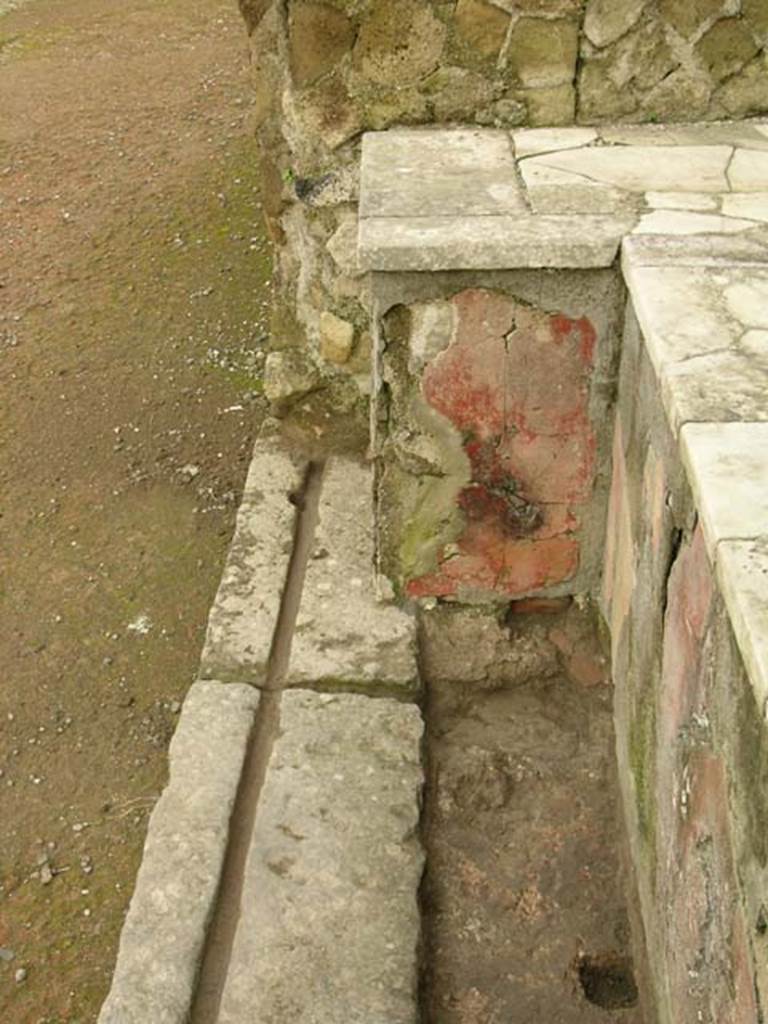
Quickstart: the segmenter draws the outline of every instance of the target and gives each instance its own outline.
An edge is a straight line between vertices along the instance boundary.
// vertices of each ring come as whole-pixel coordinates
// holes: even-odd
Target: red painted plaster
[[[590,498],[594,479],[596,444],[588,412],[590,380],[596,341],[595,330],[586,318],[575,320],[560,314],[554,316],[526,307],[505,296],[481,289],[469,289],[452,298],[458,315],[454,342],[425,369],[421,388],[428,403],[462,432],[473,479],[457,498],[466,526],[458,542],[442,552],[438,570],[407,584],[411,596],[454,596],[465,589],[491,591],[513,598],[572,578],[578,568],[580,511]]]

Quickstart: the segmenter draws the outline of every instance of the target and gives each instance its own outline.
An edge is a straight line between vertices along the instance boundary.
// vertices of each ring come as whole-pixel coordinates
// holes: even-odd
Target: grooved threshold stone
[[[302,458],[288,453],[271,440],[256,443],[237,517],[234,535],[218,591],[211,610],[201,661],[200,673],[203,677],[263,685],[266,681],[269,657],[293,546],[296,509],[291,497],[301,490],[307,465]]]
[[[417,1020],[417,952],[420,924],[417,896],[424,859],[419,837],[420,796],[423,779],[420,752],[423,724],[417,707],[386,699],[289,691],[282,696],[280,725],[260,797],[244,878],[241,911],[217,1024],[415,1024]]]
[[[411,695],[418,690],[415,616],[389,602],[377,599],[374,575],[374,525],[373,472],[370,466],[342,459],[331,459],[326,470],[321,491],[317,529],[306,570],[301,601],[293,638],[286,685],[386,692],[392,695]]]
[[[170,779],[152,813],[136,885],[123,929],[111,989],[98,1018],[99,1024],[185,1024],[188,1018],[207,929],[216,897],[228,839],[230,821],[248,741],[259,701],[259,692],[251,686],[204,681],[195,683],[188,693],[169,751]]]

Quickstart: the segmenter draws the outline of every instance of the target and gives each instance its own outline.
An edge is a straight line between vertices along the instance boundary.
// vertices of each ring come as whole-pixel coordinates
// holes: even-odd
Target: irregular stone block
[[[547,88],[526,89],[524,94],[529,116],[528,121],[533,126],[554,126],[570,124],[574,120],[576,104],[576,91],[571,83]]]
[[[410,0],[373,0],[361,27],[353,50],[355,65],[365,79],[380,85],[401,87],[405,84],[418,82],[435,69],[439,62],[446,36],[446,27],[425,4],[415,4]]]
[[[271,351],[267,357],[264,370],[264,393],[269,401],[277,404],[297,399],[313,390],[319,383],[319,372],[306,353],[296,350]]]
[[[702,38],[697,45],[696,52],[706,65],[713,76],[718,80],[722,80],[736,73],[758,52],[759,48],[752,35],[740,18],[729,18],[717,22]]]
[[[418,890],[424,861],[418,833],[422,774],[420,748],[423,727],[418,708],[396,702],[356,696],[286,692],[282,698],[280,727],[262,791],[244,879],[242,906],[218,1024],[315,1024],[417,1024],[417,1002]]]
[[[597,47],[604,47],[616,41],[628,31],[639,19],[646,4],[646,0],[589,0],[586,9],[583,30],[590,42]]]
[[[683,36],[687,38],[694,34],[704,23],[722,12],[725,5],[724,0],[659,0],[659,9],[664,19],[678,32]]]
[[[269,656],[292,551],[296,509],[291,500],[292,495],[300,491],[306,467],[303,460],[288,454],[269,441],[257,442],[237,517],[234,536],[217,595],[211,610],[201,662],[201,676],[263,685],[266,681]]]
[[[574,21],[563,19],[553,21],[534,18],[522,18],[515,24],[511,34],[508,57],[508,68],[512,77],[526,87],[533,88],[549,87],[572,83],[574,79],[578,49],[578,24]]]
[[[198,682],[189,690],[169,752],[170,779],[150,818],[142,862],[121,939],[111,990],[99,1015],[99,1024],[185,1024],[188,1018],[206,933],[216,897],[229,831],[229,823],[248,741],[259,699],[258,692],[248,685],[223,685],[217,682]]]
[[[323,311],[320,316],[320,354],[325,360],[338,364],[342,364],[348,361],[354,345],[354,325],[348,321],[342,319],[329,311]]]
[[[355,27],[349,18],[335,7],[324,3],[291,4],[288,22],[290,67],[294,83],[299,87],[310,84],[334,67],[351,48],[355,40]]]
[[[349,461],[333,460],[327,469],[320,500],[319,520],[304,580],[304,587],[292,644],[290,663],[285,685],[375,689],[411,694],[419,687],[416,658],[416,625],[414,616],[392,604],[376,599],[374,573],[374,540],[373,477],[371,468]]]
[[[455,17],[457,30],[462,39],[470,46],[484,56],[493,58],[498,55],[505,41],[510,19],[508,14],[484,0],[459,0],[456,8]]]
[[[753,29],[759,36],[768,37],[768,6],[761,0],[744,0],[742,7],[743,14]]]

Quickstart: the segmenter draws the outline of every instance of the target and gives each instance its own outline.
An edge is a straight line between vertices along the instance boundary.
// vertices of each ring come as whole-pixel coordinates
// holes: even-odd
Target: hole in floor
[[[631,963],[628,958],[612,953],[594,956],[585,955],[579,959],[578,970],[579,981],[585,996],[590,1003],[607,1010],[630,1008],[638,1004],[638,992]]]

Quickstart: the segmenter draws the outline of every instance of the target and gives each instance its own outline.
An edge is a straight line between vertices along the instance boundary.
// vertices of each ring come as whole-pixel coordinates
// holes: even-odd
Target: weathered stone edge
[[[765,439],[768,427],[763,421],[744,419],[724,422],[712,414],[712,420],[687,422],[677,407],[674,394],[669,385],[669,366],[655,358],[646,335],[647,325],[642,313],[643,300],[637,278],[632,272],[637,265],[633,249],[625,245],[622,258],[623,276],[629,292],[629,302],[638,321],[643,342],[653,366],[667,421],[676,443],[703,527],[709,560],[716,575],[730,623],[752,687],[760,707],[768,710],[768,644],[765,633],[765,624],[768,620],[768,525],[761,532],[745,517],[743,530],[733,529],[730,535],[719,535],[710,507],[717,482],[708,480],[691,451],[691,432],[716,429],[725,432],[747,428],[758,431]],[[748,266],[766,267],[766,263],[746,264],[738,258],[738,251],[729,255],[726,249],[721,266],[736,267],[747,275]],[[743,473],[749,478],[751,468],[746,462]]]
[[[195,682],[188,694],[169,750],[170,780],[151,816],[136,885],[122,933],[111,989],[98,1017],[99,1024],[184,1024],[188,1019],[207,930],[218,889],[228,838],[230,821],[247,747],[259,701],[259,691],[247,685],[226,685],[213,681]]]
[[[308,461],[291,453],[271,439],[259,439],[255,444],[231,543],[216,596],[210,610],[199,672],[201,678],[262,686],[266,684],[271,650],[293,548],[296,511],[290,497],[302,489]]]

